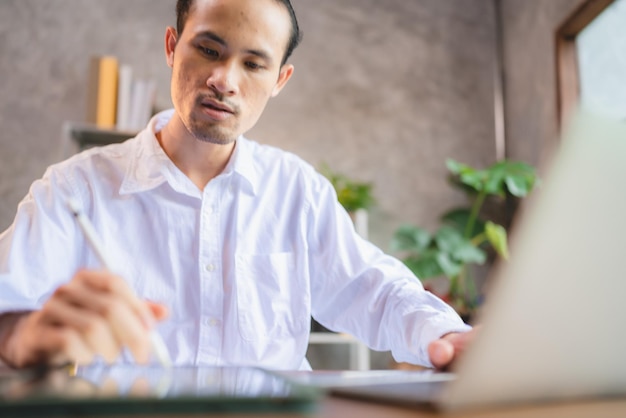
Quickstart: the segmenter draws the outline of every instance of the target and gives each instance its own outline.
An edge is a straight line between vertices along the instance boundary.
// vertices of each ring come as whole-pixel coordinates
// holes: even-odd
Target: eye
[[[199,49],[204,55],[212,57],[218,57],[219,55],[218,51],[215,50],[207,47],[199,46]]]
[[[255,62],[251,61],[246,61],[245,64],[249,69],[254,70],[259,70],[263,68],[263,66]]]

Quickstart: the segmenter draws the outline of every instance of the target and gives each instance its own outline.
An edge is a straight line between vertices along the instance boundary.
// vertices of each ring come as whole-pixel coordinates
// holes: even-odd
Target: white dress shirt
[[[232,157],[223,172],[200,190],[169,159],[154,136],[171,118],[172,110],[155,115],[145,130],[124,143],[87,150],[48,168],[42,179],[35,181],[19,206],[14,222],[0,237],[0,312],[39,309],[57,287],[70,279],[79,268],[101,268],[66,206],[66,199],[71,196],[79,200],[117,266],[116,272],[126,279],[139,297],[167,304],[171,315],[157,326],[175,363],[201,365],[253,365],[276,369],[310,369],[305,357],[309,336],[311,315],[328,328],[353,334],[374,350],[391,350],[396,360],[428,365],[427,344],[445,333],[469,329],[449,306],[425,290],[405,265],[357,235],[347,213],[338,203],[333,186],[304,161],[290,153],[239,137]]]

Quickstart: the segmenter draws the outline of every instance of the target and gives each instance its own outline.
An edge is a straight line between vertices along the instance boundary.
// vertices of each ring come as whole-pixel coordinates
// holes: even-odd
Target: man
[[[149,334],[153,329],[162,335],[176,364],[255,365],[279,369],[305,369],[310,315],[332,329],[350,332],[377,350],[390,350],[398,360],[445,368],[463,348],[472,332],[448,306],[424,290],[403,264],[358,237],[328,182],[303,161],[290,154],[249,141],[242,136],[255,124],[270,97],[276,96],[292,76],[294,67],[286,62],[301,35],[289,0],[197,0],[177,2],[177,29],[167,28],[165,36],[166,63],[172,68],[171,92],[175,110],[156,115],[144,131],[125,143],[87,151],[49,168],[20,204],[14,223],[0,238],[0,356],[11,365],[21,367],[42,363],[89,362],[99,359],[147,362],[151,355]],[[102,270],[64,203],[70,197],[79,201],[117,264],[114,273]]]

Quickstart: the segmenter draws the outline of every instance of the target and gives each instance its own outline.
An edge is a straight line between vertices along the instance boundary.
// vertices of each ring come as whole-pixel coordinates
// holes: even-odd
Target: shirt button
[[[214,211],[213,207],[208,207],[206,210],[207,214],[213,214],[214,212]]]
[[[209,264],[205,266],[206,271],[211,272],[213,272],[215,269],[215,265],[213,264]]]
[[[215,327],[219,324],[219,320],[215,318],[208,318],[203,320],[204,325],[207,326],[211,327]]]

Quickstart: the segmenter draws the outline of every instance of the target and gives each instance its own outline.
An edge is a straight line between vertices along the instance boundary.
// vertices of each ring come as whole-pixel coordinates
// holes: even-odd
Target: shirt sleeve
[[[307,228],[309,247],[312,307],[312,315],[319,322],[331,330],[350,333],[375,350],[390,351],[396,360],[432,367],[427,351],[428,343],[450,332],[462,332],[470,329],[450,306],[423,288],[421,282],[400,260],[384,253],[370,242],[363,239],[356,233],[350,217],[339,203],[332,185],[320,175],[311,190],[313,197],[307,215]]]
[[[78,264],[79,248],[84,247],[80,242],[81,238],[77,237],[77,228],[72,216],[64,203],[69,196],[77,197],[69,181],[55,170],[48,169],[42,178],[34,182],[25,198],[19,203],[13,223],[0,236],[0,313],[34,310],[39,309],[59,285],[69,280],[73,275]]]

